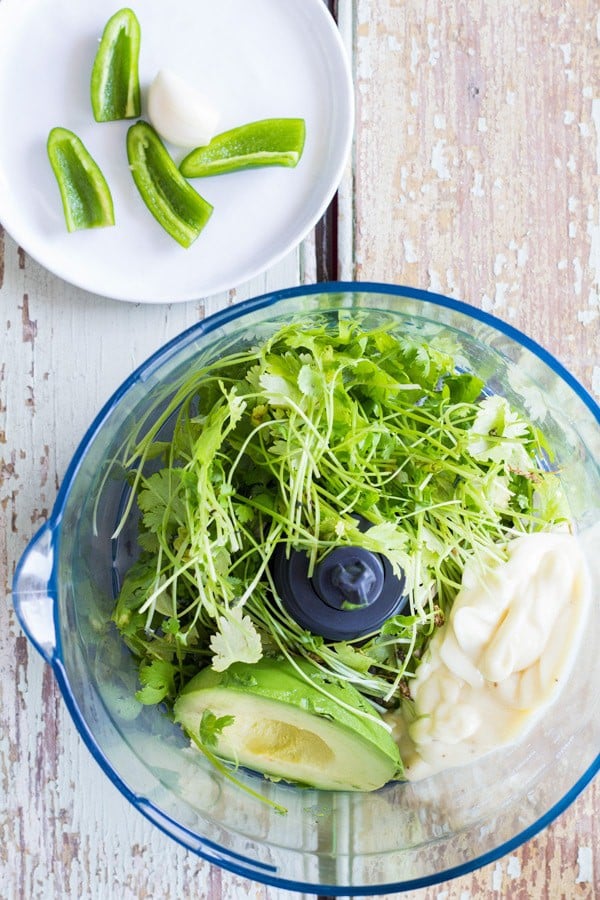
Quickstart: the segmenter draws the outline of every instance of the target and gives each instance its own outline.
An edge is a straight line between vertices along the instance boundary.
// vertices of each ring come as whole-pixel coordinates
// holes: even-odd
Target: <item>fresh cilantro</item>
[[[166,698],[173,700],[175,696],[175,683],[176,667],[169,661],[162,659],[155,659],[150,662],[142,664],[139,671],[139,679],[143,687],[136,692],[136,697],[142,704],[158,704]]]
[[[162,630],[167,634],[177,635],[180,631],[180,624],[177,618],[172,617],[162,622]]]
[[[234,723],[235,717],[231,715],[226,715],[218,717],[210,710],[204,709],[202,716],[199,731],[200,740],[204,746],[210,749],[216,749],[218,742],[218,738],[222,733],[224,729]]]
[[[140,516],[140,559],[126,574],[112,617],[139,662],[140,702],[170,704],[197,670],[209,664],[225,675],[235,661],[254,662],[266,654],[310,657],[329,680],[354,684],[366,698],[393,706],[406,694],[406,677],[415,670],[429,639],[451,608],[467,560],[519,533],[562,525],[567,515],[559,474],[552,471],[551,453],[543,434],[504,398],[491,394],[479,378],[466,370],[460,349],[450,337],[398,334],[386,319],[342,311],[337,315],[316,315],[289,322],[259,342],[226,349],[182,377],[170,401],[161,395],[122,456],[132,490],[118,533],[136,502]],[[377,633],[358,643],[330,642],[300,627],[283,608],[271,581],[269,563],[276,548],[305,551],[311,572],[333,546],[361,546],[387,557],[405,575],[410,612],[389,619]],[[208,754],[223,719],[206,719],[203,734],[192,737]],[[370,520],[372,528],[360,530],[356,515]]]
[[[483,399],[471,428],[468,444],[468,451],[475,458],[509,464],[514,468],[521,468],[528,470],[535,466],[527,450],[527,442],[531,432],[531,427],[516,411],[512,410],[505,398],[494,395]]]
[[[346,665],[351,669],[363,674],[365,674],[377,664],[377,660],[373,657],[369,656],[362,648],[356,648],[347,642],[344,641],[333,644],[332,648],[342,663]]]
[[[243,615],[243,611],[240,607],[236,607],[223,616],[217,616],[217,630],[210,639],[210,648],[213,652],[212,667],[219,672],[223,672],[234,662],[242,662],[251,663],[258,662],[262,656],[262,648],[260,636],[251,619],[248,615]]]

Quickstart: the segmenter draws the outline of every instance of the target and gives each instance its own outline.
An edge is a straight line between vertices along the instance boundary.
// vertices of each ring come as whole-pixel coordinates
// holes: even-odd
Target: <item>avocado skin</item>
[[[342,684],[329,678],[315,666],[305,659],[296,658],[295,663],[313,684],[308,684],[287,659],[281,658],[262,658],[257,664],[234,663],[225,672],[217,672],[209,667],[205,668],[186,685],[180,696],[202,690],[220,688],[244,694],[251,694],[301,709],[308,713],[328,719],[373,745],[396,764],[398,778],[402,774],[402,765],[397,744],[383,725],[377,722],[352,713],[322,694],[314,685],[321,687],[334,697],[356,709],[378,718],[377,713],[355,688],[348,684]]]

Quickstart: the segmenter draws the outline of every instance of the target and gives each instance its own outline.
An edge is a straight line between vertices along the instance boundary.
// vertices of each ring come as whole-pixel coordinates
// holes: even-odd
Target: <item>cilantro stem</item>
[[[205,756],[212,766],[230,782],[250,796],[260,801],[273,809],[280,815],[287,815],[288,809],[253,789],[234,775],[230,769],[190,731],[186,731],[187,735],[200,752]]]
[[[170,389],[157,389],[156,402],[140,419],[132,436],[120,447],[117,464],[130,472],[131,489],[113,536],[119,537],[136,504],[140,511],[141,562],[126,576],[114,616],[142,666],[160,659],[162,677],[172,663],[168,703],[200,666],[214,661],[213,638],[221,636],[232,661],[256,650],[290,659],[308,658],[331,678],[354,684],[371,703],[398,704],[439,622],[450,612],[467,560],[501,557],[504,543],[521,532],[552,528],[568,515],[547,441],[520,412],[486,390],[478,377],[456,369],[454,357],[435,338],[427,342],[394,332],[392,321],[344,312],[284,323],[255,345],[225,341],[204,354],[193,371],[182,374]],[[406,615],[395,617],[359,642],[332,643],[299,627],[278,598],[268,568],[277,546],[307,554],[309,575],[333,547],[359,545],[388,558],[395,572],[404,572],[409,603]],[[367,531],[357,528],[357,515],[372,523]],[[229,642],[220,630],[232,626]]]

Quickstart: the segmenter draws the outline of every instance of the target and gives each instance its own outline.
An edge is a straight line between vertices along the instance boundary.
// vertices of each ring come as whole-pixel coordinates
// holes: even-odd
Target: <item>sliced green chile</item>
[[[59,186],[67,228],[71,232],[82,229],[115,225],[114,208],[110,190],[102,172],[79,138],[70,130],[60,127],[55,127],[50,131],[47,142],[48,157]]]
[[[279,118],[259,120],[242,125],[215,136],[208,145],[196,148],[185,157],[179,167],[182,174],[187,177],[203,177],[254,168],[269,166],[295,167],[301,158],[304,147],[306,131],[305,120],[300,118]]]
[[[136,185],[145,204],[156,220],[178,243],[187,248],[196,240],[208,221],[213,211],[213,206],[197,193],[181,174],[154,128],[146,121],[139,121],[129,128],[127,136],[127,151],[130,168]]]
[[[105,122],[138,117],[141,112],[141,100],[138,68],[141,32],[139,22],[134,12],[128,8],[123,8],[115,13],[107,22],[96,54],[92,70],[90,91],[93,114],[96,121]]]

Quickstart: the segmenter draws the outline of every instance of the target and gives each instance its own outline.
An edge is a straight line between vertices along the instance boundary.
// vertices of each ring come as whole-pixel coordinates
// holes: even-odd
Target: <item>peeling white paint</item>
[[[578,873],[576,877],[576,883],[588,883],[593,884],[593,879],[594,875],[593,870],[593,857],[591,847],[583,846],[578,848],[578,856],[577,860],[578,864]]]
[[[579,257],[575,257],[572,262],[573,269],[574,273],[574,291],[576,295],[581,295],[582,289],[583,271],[581,263]]]
[[[506,101],[507,105],[511,106],[515,106],[516,102],[516,93],[513,91],[508,91],[506,95]]]
[[[600,221],[595,219],[593,210],[590,210],[588,216],[587,234],[588,234],[590,247],[588,264],[590,272],[592,273],[593,285],[590,291],[590,297],[589,301],[591,305],[600,306]]]
[[[567,259],[562,258],[557,264],[557,268],[559,271],[563,271],[567,269],[568,265],[568,263]]]
[[[431,268],[429,268],[427,272],[429,281],[429,290],[436,292],[442,292],[443,289],[440,277],[438,272]]]
[[[586,122],[580,122],[579,125],[579,130],[582,137],[589,137],[590,135],[590,131],[589,124]]]
[[[498,282],[495,287],[494,309],[499,309],[505,306],[506,300],[506,295],[509,289],[510,285],[505,282]]]
[[[428,23],[427,30],[427,43],[430,51],[429,56],[429,63],[431,66],[435,66],[440,58],[439,41],[435,34],[436,26],[432,23]]]
[[[591,309],[587,309],[578,311],[577,316],[579,322],[585,326],[589,325],[593,322],[598,318],[600,314],[597,310]]]
[[[471,195],[480,197],[484,196],[483,183],[483,173],[475,171],[474,176],[474,182],[471,191]]]
[[[575,174],[577,168],[574,154],[572,153],[568,156],[567,167],[568,171],[572,174]]]
[[[529,251],[527,243],[524,243],[517,251],[517,267],[525,267],[527,262],[529,258]]]
[[[405,259],[407,263],[414,263],[418,261],[418,256],[415,250],[414,244],[409,238],[405,238],[403,241]]]
[[[521,873],[521,866],[519,858],[513,855],[508,857],[507,864],[507,875],[512,878],[516,878],[520,877]]]
[[[488,128],[487,127],[487,121],[485,117],[479,117],[478,120],[478,131],[482,133],[487,132]]]
[[[559,47],[562,52],[565,65],[570,64],[571,60],[571,44],[569,43],[559,45]]]
[[[595,127],[597,140],[596,151],[596,159],[597,171],[600,175],[600,98],[595,98],[592,102],[591,116]]]
[[[357,81],[368,81],[372,75],[372,67],[370,51],[370,45],[365,39],[359,39],[359,43],[358,62],[356,72]]]
[[[564,112],[563,121],[565,125],[572,125],[575,120],[575,112],[568,110]]]
[[[395,35],[388,35],[387,44],[388,42],[388,48],[393,52],[400,52],[404,49],[403,44],[399,41]]]
[[[502,867],[500,862],[497,862],[494,868],[492,875],[492,891],[501,891],[502,887],[503,879]]]
[[[411,39],[411,51],[410,58],[411,70],[412,74],[416,74],[416,73],[421,55],[421,51],[417,42],[414,36]]]
[[[498,277],[502,272],[505,266],[507,261],[507,257],[503,254],[497,254],[494,264],[493,270],[496,277]]]
[[[450,180],[451,176],[446,157],[446,153],[447,141],[444,139],[439,139],[434,146],[432,150],[431,161],[431,167],[436,173],[439,179],[443,181]]]
[[[433,125],[435,129],[440,130],[446,130],[446,118],[444,114],[438,113],[434,115]]]
[[[371,16],[371,7],[369,2],[358,3],[357,16],[358,24],[364,25],[370,22]]]
[[[568,212],[573,213],[577,210],[579,203],[578,199],[571,195],[568,199]]]
[[[568,234],[569,238],[575,238],[577,234],[577,231],[578,223],[574,221],[570,221],[568,227]]]

